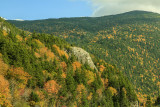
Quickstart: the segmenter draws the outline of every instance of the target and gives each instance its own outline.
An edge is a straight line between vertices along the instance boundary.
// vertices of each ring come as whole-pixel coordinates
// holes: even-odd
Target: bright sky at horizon
[[[29,20],[44,19],[53,18],[72,17],[76,17],[93,16],[93,17],[122,13],[134,10],[142,10],[155,12],[160,13],[160,0],[0,0],[1,5],[0,8],[0,16],[5,18],[8,19],[18,19]]]
[[[1,4],[4,4],[0,6],[0,16],[5,18],[8,19],[20,19],[29,20],[42,19],[53,18],[70,17],[76,17],[91,16],[92,12],[93,12],[91,8],[88,4],[87,2],[82,1],[64,0],[5,0],[1,1]]]

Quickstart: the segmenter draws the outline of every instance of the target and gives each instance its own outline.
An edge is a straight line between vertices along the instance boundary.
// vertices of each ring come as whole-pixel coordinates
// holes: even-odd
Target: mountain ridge
[[[63,29],[56,28],[56,27],[52,28],[53,26],[59,26],[67,28],[67,30],[71,30],[77,27],[78,29],[80,26],[81,30],[94,31],[98,31],[102,29],[107,29],[107,27],[114,26],[118,24],[121,25],[121,23],[137,23],[134,20],[134,18],[137,18],[138,21],[144,21],[142,22],[150,21],[154,21],[159,20],[160,14],[150,12],[142,11],[132,11],[130,12],[124,13],[116,15],[112,15],[100,17],[87,17],[69,18],[51,19],[38,20],[26,21],[20,22],[12,20],[8,20],[6,21],[10,22],[17,25],[16,26],[21,28],[22,29],[26,30],[30,30],[29,27],[27,27],[29,24],[33,26],[37,26],[41,24],[45,27],[46,26],[50,26],[51,28],[51,29],[46,32],[47,31],[41,31],[41,30],[38,32],[43,32],[48,33],[55,32],[56,30],[59,31],[63,31]],[[86,27],[85,23],[89,25],[86,26],[90,26],[89,29]],[[34,27],[34,29],[38,31],[38,29],[39,28]],[[147,16],[146,18],[146,13],[150,16]],[[63,25],[63,26],[60,25],[64,24]],[[144,19],[145,17],[145,21]],[[43,28],[45,29],[47,28]],[[33,30],[32,31],[33,33]]]
[[[148,13],[153,14],[160,14],[158,13],[149,11],[137,10],[131,10],[133,11],[129,11],[117,14],[111,15],[107,15],[95,17],[87,16],[88,17],[83,16],[85,17],[65,17],[57,18],[53,18],[39,19],[30,20],[16,19],[18,20],[14,19],[9,19],[9,21],[13,20],[12,21],[14,20],[17,21],[21,20],[26,21],[30,21],[43,20],[51,20],[49,19],[53,20],[52,19],[56,20],[61,19],[71,19],[84,18],[96,18],[105,17],[114,16],[127,14],[134,15],[132,14],[137,14],[137,13],[142,15],[143,14],[150,14]],[[3,18],[3,17],[2,16],[2,18]],[[4,19],[5,19],[5,18],[4,17]]]

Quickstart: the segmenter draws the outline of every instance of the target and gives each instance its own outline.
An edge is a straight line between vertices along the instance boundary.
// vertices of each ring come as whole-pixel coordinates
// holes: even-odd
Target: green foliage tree
[[[32,101],[39,102],[40,100],[38,96],[35,92],[32,91],[30,95],[30,96],[29,100]]]

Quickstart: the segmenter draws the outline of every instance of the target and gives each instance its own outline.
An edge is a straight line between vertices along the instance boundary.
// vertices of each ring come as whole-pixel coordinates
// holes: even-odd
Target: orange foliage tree
[[[48,92],[49,95],[53,94],[57,94],[59,90],[61,87],[58,83],[57,84],[55,80],[49,80],[51,81],[47,81],[44,85],[44,89]]]
[[[105,89],[108,87],[108,81],[110,81],[106,78],[107,79],[101,78],[101,80]]]
[[[60,64],[63,69],[63,71],[66,71],[67,69],[67,64],[63,61],[64,62],[60,62],[62,63]]]
[[[9,72],[8,72],[12,79],[16,80],[18,84],[17,84],[19,88],[25,88],[25,87],[27,83],[28,79],[31,79],[31,76],[26,72],[24,72],[23,68],[19,67],[18,68],[13,66],[9,69]]]
[[[53,45],[54,50],[55,49],[59,56],[64,56],[62,55],[66,56],[67,60],[69,57],[68,55],[65,51],[61,50],[60,49],[57,45]]]
[[[11,96],[10,97],[9,83],[1,74],[0,77],[0,105],[6,107],[11,107],[11,103],[10,103],[9,99]]]
[[[73,68],[74,72],[75,70],[81,68],[81,63],[77,61],[76,61],[72,63]]]
[[[40,57],[44,57],[46,54],[47,60],[48,61],[52,60],[53,61],[55,56],[53,52],[46,47],[43,47],[39,49],[39,54],[35,53],[36,56],[38,57],[42,56]]]
[[[38,59],[40,57],[44,57],[46,54],[47,60],[48,61],[52,60],[53,61],[55,56],[53,52],[49,49],[46,47],[45,46],[40,40],[35,39],[32,41],[36,42],[39,48],[39,50],[37,49],[38,52],[35,52],[35,55]]]
[[[16,67],[12,66],[9,70],[7,75],[10,77],[10,87],[12,90],[11,92],[13,99],[11,100],[16,101],[14,100],[19,100],[21,95],[23,95],[26,85],[28,81],[29,78],[30,80],[31,76],[26,72],[24,72],[23,68],[19,67]]]
[[[104,71],[106,67],[105,67],[102,65],[101,64],[99,69],[102,73]]]

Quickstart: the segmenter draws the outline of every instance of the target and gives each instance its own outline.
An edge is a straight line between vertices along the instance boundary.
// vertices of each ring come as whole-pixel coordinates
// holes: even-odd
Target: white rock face
[[[77,57],[79,62],[81,62],[83,64],[87,63],[90,67],[91,68],[96,70],[97,71],[98,71],[91,58],[88,52],[87,52],[81,48],[77,47],[72,47],[71,49],[73,54]]]

